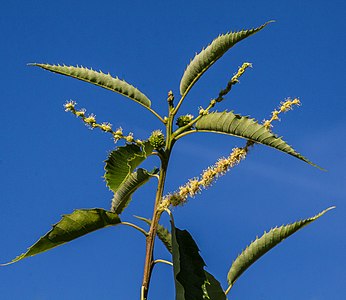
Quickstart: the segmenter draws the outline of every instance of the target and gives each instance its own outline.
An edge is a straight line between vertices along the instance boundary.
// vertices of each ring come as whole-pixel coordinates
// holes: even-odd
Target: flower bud
[[[134,140],[133,136],[130,134],[129,135],[125,137],[125,140],[130,143],[132,143]]]
[[[168,96],[167,100],[169,103],[173,103],[174,97],[173,92],[171,90],[168,92]]]
[[[91,114],[89,116],[84,119],[84,122],[89,125],[93,126],[96,122],[96,120],[95,115]]]
[[[182,127],[186,125],[191,122],[192,118],[193,120],[193,115],[188,114],[188,115],[181,116],[177,119],[176,124],[178,127]]]
[[[78,117],[83,117],[81,118],[85,117],[85,114],[86,110],[85,109],[81,109],[81,110],[75,112],[75,115]]]
[[[103,131],[107,132],[111,132],[112,131],[111,124],[109,123],[102,123],[100,127]]]
[[[77,104],[76,102],[71,100],[71,101],[66,102],[64,105],[65,110],[66,112],[69,111],[74,111],[75,109],[75,105]]]
[[[164,147],[165,145],[165,139],[164,135],[161,130],[154,130],[149,138],[149,143],[156,149],[160,149]]]
[[[123,136],[123,132],[121,127],[117,129],[114,133],[114,135],[121,137]]]

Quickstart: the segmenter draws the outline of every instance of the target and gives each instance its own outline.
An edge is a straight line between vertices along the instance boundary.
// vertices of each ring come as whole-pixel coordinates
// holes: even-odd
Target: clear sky
[[[167,91],[172,90],[178,96],[181,76],[190,59],[220,33],[257,26],[269,20],[277,20],[261,32],[237,45],[213,66],[194,87],[181,112],[196,114],[199,106],[206,106],[244,61],[253,62],[253,68],[246,73],[217,110],[227,109],[262,120],[287,97],[299,97],[304,105],[286,114],[273,129],[299,152],[329,171],[323,172],[285,154],[263,146],[256,146],[247,159],[202,194],[190,200],[186,206],[174,210],[177,226],[188,230],[194,237],[211,272],[226,286],[226,275],[233,259],[254,238],[272,227],[311,216],[334,204],[337,208],[284,242],[251,267],[239,280],[231,291],[230,299],[287,300],[342,300],[346,295],[345,188],[345,108],[345,17],[346,5],[344,1],[203,1],[15,1],[2,2],[0,24],[1,39],[0,164],[1,191],[0,212],[0,262],[7,262],[24,251],[60,219],[61,214],[71,213],[75,208],[109,207],[111,196],[102,179],[104,162],[108,154],[115,146],[110,136],[96,130],[89,130],[77,119],[63,110],[64,101],[72,99],[102,121],[107,121],[143,139],[162,125],[142,107],[124,97],[82,82],[26,66],[30,62],[77,64],[116,75],[139,88],[152,100],[154,109],[165,115]],[[99,231],[48,252],[0,269],[0,298],[6,300],[138,299],[144,259],[144,239],[137,231],[121,226]],[[244,140],[219,135],[197,134],[181,140],[176,146],[171,163],[166,192],[172,191],[230,152],[234,146],[244,146]],[[173,277],[169,265],[159,265],[154,271],[149,300],[174,299]],[[134,195],[134,200],[122,216],[124,220],[136,222],[132,214],[150,217],[155,185],[154,180]],[[156,257],[170,259],[164,248],[158,243]]]

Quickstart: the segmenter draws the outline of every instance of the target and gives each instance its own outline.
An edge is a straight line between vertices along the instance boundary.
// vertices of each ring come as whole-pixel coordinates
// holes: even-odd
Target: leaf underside
[[[208,272],[204,270],[205,275],[206,279],[203,287],[202,287],[204,295],[206,299],[217,300],[226,300],[226,296],[219,282],[215,279],[213,275]],[[157,230],[157,235],[169,252],[172,254],[173,250],[172,249],[172,236],[168,229],[167,229],[163,226],[159,224],[158,223]],[[151,225],[151,221],[152,220],[137,216],[135,217],[145,222],[149,225]]]
[[[229,32],[229,33],[220,35],[215,39],[204,49],[193,58],[185,70],[180,83],[180,94],[183,95],[187,93],[203,74],[205,72],[220,58],[232,47],[237,43],[246,38],[254,34],[264,28],[269,22],[257,28],[252,29],[248,30],[243,30],[236,32]]]
[[[208,272],[204,270],[206,280],[203,287],[202,287],[205,299],[218,300],[227,300],[226,296],[220,284],[213,275]],[[157,230],[157,235],[169,252],[172,254],[173,250],[172,249],[172,236],[168,229],[158,223]],[[137,216],[135,217],[145,222],[149,225],[151,225],[151,221],[152,220]],[[186,298],[181,298],[184,299]]]
[[[155,169],[152,173],[144,169],[140,168],[128,176],[118,188],[112,199],[112,204],[111,211],[116,213],[121,214],[126,207],[127,207],[131,200],[132,195],[135,191],[149,180],[154,174],[158,172],[158,169]]]
[[[144,142],[142,148],[134,144],[128,144],[124,146],[118,147],[110,153],[108,158],[105,162],[105,173],[104,177],[107,185],[109,189],[116,193],[119,187],[130,175],[140,163],[141,163],[152,153],[153,149],[149,142]]]
[[[84,67],[79,67],[60,65],[55,65],[35,63],[30,65],[39,67],[49,71],[84,81],[101,87],[112,91],[120,94],[133,100],[142,105],[146,107],[151,107],[151,101],[141,92],[136,88],[125,81],[118,78],[113,78],[110,74],[106,74],[101,71],[98,72]]]
[[[206,281],[206,276],[204,270],[205,263],[199,254],[199,249],[189,233],[185,230],[181,230],[172,226],[172,239],[173,259],[173,263],[176,292],[176,300],[203,299],[204,293],[203,287]]]
[[[215,277],[211,274],[206,271],[205,272],[207,280],[205,284],[205,286],[207,294],[208,295],[210,300],[227,300],[225,293],[222,288],[219,281],[215,279]]]
[[[279,137],[274,134],[264,126],[260,124],[255,120],[232,112],[213,112],[202,117],[196,122],[195,126],[196,132],[213,132],[231,135],[242,138],[271,147],[293,156],[311,165],[320,169],[322,169],[297,152],[289,145]]]
[[[335,208],[332,207],[325,210],[313,217],[306,219],[298,221],[294,223],[279,227],[273,228],[267,233],[265,232],[262,236],[251,243],[236,259],[233,263],[229,271],[227,278],[229,286],[232,286],[239,277],[254,263],[262,256],[285,239],[296,232],[319,218],[331,209]]]
[[[52,230],[42,237],[24,253],[5,265],[11,264],[28,257],[30,257],[44,252],[71,241],[96,230],[110,226],[115,226],[121,222],[119,217],[117,214],[98,208],[86,209],[75,210],[72,214],[63,215],[61,220],[53,226]]]

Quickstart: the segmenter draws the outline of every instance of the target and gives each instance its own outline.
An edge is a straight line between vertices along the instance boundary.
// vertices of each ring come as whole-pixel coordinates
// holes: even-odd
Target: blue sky
[[[346,130],[345,109],[345,3],[341,1],[204,1],[82,1],[9,1],[2,4],[0,57],[2,70],[0,112],[1,123],[0,174],[1,178],[0,261],[7,262],[22,252],[48,230],[60,217],[76,208],[109,207],[111,196],[102,179],[104,163],[108,153],[115,147],[110,137],[102,132],[89,130],[78,120],[63,110],[64,101],[71,99],[95,114],[100,121],[107,121],[143,139],[161,125],[149,112],[126,98],[91,85],[26,66],[30,62],[64,63],[70,65],[83,65],[119,76],[140,89],[152,100],[154,110],[166,114],[166,96],[170,89],[178,95],[180,78],[190,59],[220,33],[257,26],[269,20],[277,20],[261,32],[237,45],[213,66],[194,87],[182,108],[182,113],[196,114],[199,106],[206,106],[244,61],[252,62],[253,66],[217,109],[221,111],[227,109],[262,120],[286,97],[299,97],[304,105],[286,114],[273,129],[301,153],[329,171],[323,172],[287,155],[262,146],[256,146],[247,159],[202,194],[190,200],[186,206],[174,210],[177,226],[188,230],[194,237],[211,272],[226,286],[226,275],[233,259],[254,238],[272,227],[311,216],[334,204],[338,208],[284,242],[249,269],[235,285],[229,299],[287,299],[305,300],[344,299],[346,274],[344,229],[345,225],[345,134]],[[120,226],[99,231],[43,254],[0,269],[0,298],[5,300],[20,299],[36,300],[75,299],[138,299],[144,256],[144,239],[137,231]],[[244,141],[231,137],[196,133],[177,143],[171,162],[166,191],[171,191],[215,162],[218,157],[228,155],[233,147],[244,145]],[[175,299],[170,266],[158,265],[153,274],[150,299]],[[123,215],[123,220],[134,221],[132,214],[150,217],[155,186],[154,180],[135,194],[134,200]],[[157,242],[156,257],[170,258]]]

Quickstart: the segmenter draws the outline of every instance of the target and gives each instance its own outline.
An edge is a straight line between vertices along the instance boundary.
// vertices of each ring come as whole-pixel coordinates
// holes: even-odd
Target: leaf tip
[[[15,263],[21,260],[24,256],[24,254],[22,254],[18,256],[12,260],[6,263],[0,264],[0,267],[2,267],[10,265]]]
[[[336,209],[336,206],[332,206],[328,208],[323,212],[325,213],[331,210]]]
[[[44,66],[47,64],[41,63],[27,63],[27,66],[33,67],[37,67],[44,68]]]
[[[316,164],[306,159],[305,162],[306,162],[312,166],[320,170],[320,171],[327,172],[328,170],[323,168]]]
[[[311,220],[315,220],[319,218],[325,214],[329,211],[335,209],[336,207],[337,206],[332,206],[322,211],[313,217],[312,216]]]

